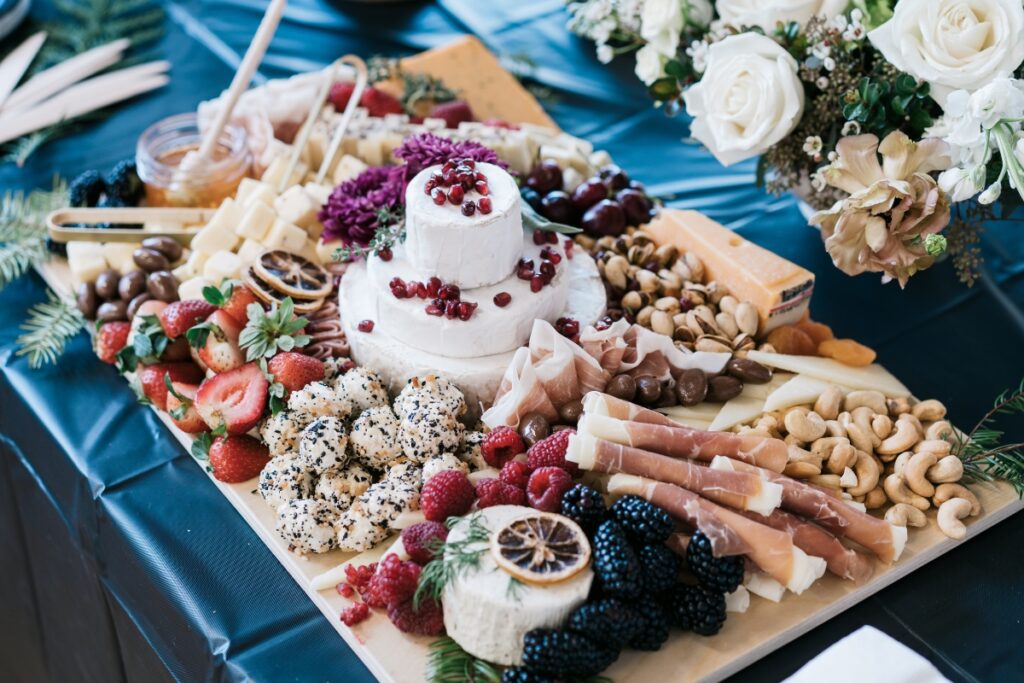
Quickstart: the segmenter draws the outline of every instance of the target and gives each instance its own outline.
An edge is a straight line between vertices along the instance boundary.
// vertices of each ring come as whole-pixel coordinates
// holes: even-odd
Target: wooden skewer
[[[189,245],[197,230],[184,228],[176,230],[106,229],[79,227],[64,227],[65,224],[92,225],[103,223],[122,224],[138,224],[152,222],[162,225],[194,226],[204,224],[210,220],[216,209],[182,208],[71,208],[56,209],[47,216],[48,235],[56,242],[80,241],[101,242],[138,242],[148,237],[165,236],[174,239],[185,246]]]
[[[210,157],[242,93],[247,89],[258,66],[276,30],[287,3],[287,0],[272,0],[242,61],[233,78],[221,108],[213,124],[206,133],[196,157],[196,161],[202,161]]]
[[[368,70],[364,61],[356,55],[346,55],[338,61],[349,64],[356,69],[357,75],[355,87],[336,130],[316,176],[316,184],[322,183],[342,143],[344,135],[368,81]]]
[[[63,62],[35,76],[12,93],[3,107],[4,112],[27,108],[42,101],[47,97],[118,62],[131,42],[126,39],[120,39],[95,48]]]
[[[9,54],[0,64],[0,109],[2,109],[5,103],[30,65],[45,41],[47,35],[44,30],[29,37]]]
[[[293,142],[288,164],[283,175],[279,181],[276,190],[279,194],[284,191],[300,159],[302,153],[306,147],[314,126],[328,97],[332,86],[337,77],[338,68],[342,62],[339,58],[325,70],[324,79],[311,106],[306,118],[296,138]]]

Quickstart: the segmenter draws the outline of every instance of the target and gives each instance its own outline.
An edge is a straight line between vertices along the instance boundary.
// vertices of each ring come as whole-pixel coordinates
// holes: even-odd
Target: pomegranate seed
[[[389,281],[389,287],[394,288],[398,286],[404,287],[406,283],[399,277],[396,276]]]
[[[460,302],[458,306],[458,316],[460,320],[467,321],[471,318],[477,306],[477,304],[469,302]]]
[[[477,201],[479,210],[483,214],[490,214],[492,210],[492,203],[490,197],[483,197]]]
[[[450,187],[456,183],[456,178],[454,170],[450,170],[443,173],[443,185]]]
[[[543,287],[545,283],[543,279],[540,275],[533,275],[530,280],[530,286],[531,292],[536,293],[540,291]]]
[[[403,285],[396,285],[391,287],[391,291],[394,297],[400,299],[409,298],[408,292]]]
[[[469,169],[475,169],[475,160],[471,158],[466,158],[461,161],[460,164],[463,165]]]
[[[455,300],[450,300],[446,302],[445,311],[445,316],[450,319],[453,319],[458,316],[459,301]]]
[[[545,233],[546,241],[549,244],[558,244],[558,233],[552,232]]]
[[[554,264],[560,263],[561,259],[561,255],[558,253],[552,250],[549,246],[545,246],[540,253],[540,257],[545,260],[549,261]]]
[[[427,281],[426,288],[427,294],[431,297],[436,297],[443,283],[440,278],[433,276]]]
[[[455,169],[456,163],[452,160],[448,160],[443,164],[442,169],[442,173],[446,173],[451,171]]]
[[[346,583],[339,583],[336,587],[337,592],[342,596],[347,598],[351,598],[354,594],[354,589],[350,584]]]
[[[496,306],[501,307],[505,307],[511,302],[512,298],[510,294],[506,292],[500,292],[494,296],[493,300]]]
[[[562,317],[556,320],[555,329],[564,336],[571,338],[576,336],[579,332],[579,322],[573,318],[569,317]]]
[[[446,301],[459,300],[461,295],[461,290],[457,285],[447,284],[440,288],[438,295],[439,298]]]
[[[573,256],[573,251],[574,243],[572,239],[566,239],[564,242],[564,250],[567,258],[572,260]]]
[[[393,257],[393,253],[390,247],[385,246],[378,249],[377,255],[380,259],[386,262],[391,261]]]
[[[371,333],[374,327],[374,322],[368,319],[367,320],[363,320],[358,323],[358,330],[365,333]]]
[[[355,362],[349,359],[344,362],[341,367],[341,371],[344,373],[355,368],[356,366]]]
[[[347,626],[351,627],[363,621],[368,618],[370,614],[368,605],[364,603],[358,603],[342,611],[340,614],[341,621]]]
[[[489,187],[487,181],[476,181],[474,186],[477,192],[483,195],[489,195]]]
[[[545,261],[540,264],[540,269],[539,271],[541,276],[544,280],[545,284],[550,282],[555,276],[555,267],[550,261]]]
[[[432,182],[436,185],[442,184],[443,180],[443,176],[441,173],[434,171],[436,172],[432,172],[428,182]]]
[[[535,245],[542,245],[546,243],[546,239],[544,231],[538,230],[533,231],[533,241]]]
[[[444,311],[443,307],[438,305],[436,302],[432,302],[426,306],[425,310],[428,315],[435,316],[442,316]]]
[[[449,190],[447,195],[449,203],[456,205],[460,205],[464,197],[464,191],[461,185],[453,185]]]
[[[424,186],[424,193],[431,196],[432,191],[437,187],[437,183],[435,183],[432,179],[428,179]]]
[[[461,213],[465,216],[469,217],[474,215],[476,211],[476,206],[473,201],[469,200],[465,200],[461,206]]]
[[[425,299],[429,297],[429,292],[427,286],[423,282],[417,283],[416,292],[416,296],[422,299]]]
[[[446,195],[444,191],[440,187],[436,187],[431,190],[431,197],[433,201],[436,205],[443,205],[446,200]]]

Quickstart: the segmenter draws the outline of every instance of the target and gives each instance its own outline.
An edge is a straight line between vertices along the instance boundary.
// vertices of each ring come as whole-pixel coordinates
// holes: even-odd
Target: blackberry
[[[630,647],[638,650],[651,651],[659,650],[668,638],[671,624],[669,616],[655,596],[647,595],[634,605],[634,609],[641,618],[641,625],[639,630],[629,642]]]
[[[660,593],[673,587],[678,579],[681,566],[681,559],[667,547],[662,544],[650,544],[642,547],[637,554],[641,567],[641,584],[645,593],[653,594]]]
[[[143,195],[144,186],[137,173],[135,160],[127,159],[118,163],[106,177],[107,193],[118,198],[127,206],[136,206]]]
[[[744,576],[744,563],[741,556],[717,557],[713,556],[710,539],[698,529],[691,537],[687,549],[686,558],[687,564],[690,570],[702,584],[713,590],[723,593],[732,593],[742,583]]]
[[[592,534],[597,527],[607,518],[607,511],[601,494],[594,489],[582,484],[577,484],[564,493],[561,502],[561,514],[578,523],[588,534]]]
[[[74,207],[90,207],[95,206],[107,188],[106,183],[100,173],[94,170],[90,170],[82,173],[71,182],[68,188],[70,205]]]
[[[530,670],[524,667],[512,667],[505,670],[502,674],[501,683],[554,683],[550,677]]]
[[[597,578],[599,588],[609,595],[619,597],[636,597],[640,592],[640,564],[621,527],[614,520],[607,520],[599,526],[593,538],[593,568]]]
[[[602,645],[620,650],[627,645],[629,641],[637,635],[643,625],[643,620],[636,611],[621,601],[613,598],[604,598],[580,606],[572,612],[567,623],[567,629],[581,634]]]
[[[720,630],[726,619],[726,607],[724,594],[701,586],[679,584],[669,595],[668,605],[675,623],[681,628],[706,636],[714,635]]]
[[[561,678],[590,676],[598,674],[612,664],[618,657],[618,650],[602,646],[579,634],[568,631],[545,629],[535,629],[528,632],[524,637],[523,662],[526,667],[548,675]]]
[[[640,543],[664,543],[674,530],[674,523],[667,512],[644,499],[634,495],[629,495],[618,500],[611,506],[611,516],[618,521],[630,536]]]

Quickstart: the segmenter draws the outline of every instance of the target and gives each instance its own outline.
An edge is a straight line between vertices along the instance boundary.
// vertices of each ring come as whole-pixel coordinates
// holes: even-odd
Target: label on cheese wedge
[[[756,306],[760,314],[762,334],[782,325],[798,322],[808,309],[814,286],[813,273],[747,240],[725,227],[694,211],[666,209],[662,211],[644,229],[658,244],[672,244],[681,250],[693,252],[704,264],[706,277],[723,285],[740,301],[749,301]]]

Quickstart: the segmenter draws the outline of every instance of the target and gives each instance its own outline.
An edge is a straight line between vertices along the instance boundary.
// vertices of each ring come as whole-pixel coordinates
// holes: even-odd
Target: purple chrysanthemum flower
[[[382,209],[392,211],[401,207],[404,197],[404,167],[381,166],[368,168],[355,178],[344,182],[334,189],[318,215],[324,226],[324,240],[341,238],[347,244],[367,245],[380,225],[379,216]]]
[[[507,164],[501,160],[493,150],[479,143],[472,141],[454,141],[428,132],[424,132],[406,138],[401,145],[392,152],[394,156],[406,162],[406,179],[409,180],[422,170],[431,166],[444,163],[452,159],[470,158],[475,161],[490,163],[507,170]]]

